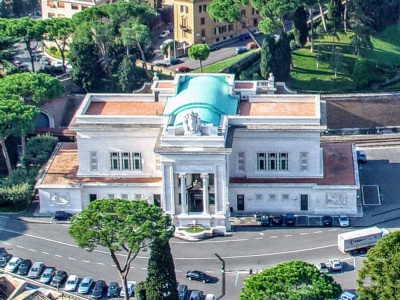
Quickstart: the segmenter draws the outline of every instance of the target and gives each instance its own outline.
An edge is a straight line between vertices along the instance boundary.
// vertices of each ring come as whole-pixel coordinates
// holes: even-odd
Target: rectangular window
[[[289,200],[289,194],[282,194],[282,200]]]
[[[125,200],[129,200],[129,194],[121,194],[121,198]]]
[[[228,31],[233,31],[234,29],[233,24],[229,24],[228,27]]]
[[[76,4],[71,4],[71,9],[74,10],[78,10],[79,8],[80,7]]]
[[[215,195],[212,193],[210,193],[209,196],[209,205],[215,205]]]
[[[97,200],[97,194],[89,194],[89,201],[92,202],[96,200]]]
[[[226,26],[222,26],[221,29],[222,33],[226,33],[227,31],[227,27]]]
[[[65,17],[65,15],[63,14],[58,14],[59,19],[60,18]]]
[[[206,12],[206,5],[200,5],[199,8],[199,13]]]
[[[131,156],[129,152],[123,152],[121,155],[122,165],[122,169],[125,170],[130,170],[131,168]]]
[[[180,5],[180,12],[183,13],[188,13],[188,7],[184,5]]]
[[[120,153],[118,152],[114,152],[110,153],[111,166],[111,170],[119,170],[120,168],[120,163],[119,165],[120,158],[119,160]]]
[[[154,205],[159,206],[157,207],[161,207],[161,195],[157,194],[154,194],[153,197],[153,201]]]
[[[204,38],[205,38],[205,30],[201,30],[201,37]]]
[[[48,18],[54,18],[55,16],[55,14],[53,13],[48,13]]]
[[[132,162],[133,170],[141,170],[142,168],[142,164],[141,153],[132,153]]]
[[[256,194],[255,197],[256,200],[262,200],[262,194]]]
[[[257,10],[254,8],[252,8],[252,15],[254,15],[258,14],[258,10]]]
[[[159,154],[155,154],[155,169],[156,171],[160,171],[161,169],[161,161],[160,156]]]
[[[246,28],[246,23],[244,22],[240,23],[242,24],[242,29]]]
[[[134,199],[137,200],[142,200],[142,194],[134,194]]]
[[[259,19],[255,18],[253,20],[253,25],[254,27],[258,26],[258,20]]]
[[[98,169],[98,163],[97,152],[95,151],[91,151],[90,154],[90,161],[91,171],[97,171]]]
[[[108,198],[111,199],[115,198],[115,194],[108,194]]]
[[[269,194],[269,200],[274,201],[272,200],[276,200],[276,195],[274,194]]]
[[[300,171],[307,171],[308,169],[308,153],[306,152],[300,152]]]
[[[88,8],[88,6],[81,6],[82,10],[82,11]]]
[[[241,15],[242,17],[246,16],[246,10],[241,10]]]
[[[132,153],[128,152],[111,152],[110,155],[111,170],[141,170],[142,168],[142,162],[141,153],[133,152]]]
[[[57,5],[59,8],[64,8],[65,7],[65,3],[63,2],[58,2]]]
[[[238,171],[245,171],[245,152],[238,152]]]
[[[200,19],[200,25],[205,25],[205,18],[203,17],[201,18]]]
[[[47,3],[47,7],[48,6],[52,8],[56,7],[54,2],[52,1],[48,1]]]
[[[280,170],[288,170],[288,154],[286,153],[257,153],[257,169],[260,170],[267,170],[271,171]]]

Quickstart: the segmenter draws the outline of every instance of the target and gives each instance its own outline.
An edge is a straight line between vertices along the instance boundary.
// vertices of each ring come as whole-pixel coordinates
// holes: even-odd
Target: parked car
[[[119,292],[120,288],[118,283],[116,282],[110,282],[110,283],[108,287],[107,293],[107,297],[117,297],[119,296]]]
[[[22,64],[22,62],[18,60],[13,60],[12,63],[15,67],[20,67]]]
[[[251,42],[247,43],[246,47],[249,49],[253,49],[257,48],[257,44],[254,42]]]
[[[270,224],[270,220],[268,215],[262,215],[260,221],[261,226],[268,226]]]
[[[50,285],[54,287],[61,287],[64,282],[67,278],[67,274],[66,271],[62,270],[57,270],[52,280],[51,281]]]
[[[329,261],[330,265],[330,269],[333,271],[341,271],[342,269],[342,262],[338,259],[330,259]]]
[[[349,219],[346,214],[339,214],[339,223],[340,227],[348,227],[349,225]]]
[[[175,70],[177,72],[185,72],[183,73],[188,72],[190,71],[190,68],[189,67],[184,65],[179,65],[181,66],[177,66]]]
[[[235,51],[237,55],[238,54],[241,54],[248,51],[248,48],[247,48],[243,46],[239,46],[241,47],[236,47]]]
[[[186,274],[186,278],[190,279],[188,280],[193,280],[200,281],[204,283],[208,283],[212,281],[212,277],[209,275],[201,271],[195,270],[191,270],[193,271],[188,271]]]
[[[18,257],[15,257],[15,256],[10,259],[5,267],[5,271],[11,272],[15,272],[18,268],[22,261],[23,260]]]
[[[168,58],[167,65],[168,66],[179,64],[183,62],[182,60],[175,58],[170,58],[169,60]]]
[[[357,295],[350,292],[346,292],[348,291],[344,292],[343,292],[340,297],[339,300],[355,300],[357,299]]]
[[[186,298],[188,290],[188,286],[183,284],[179,284],[177,288],[178,294],[178,299],[181,300],[186,300]]]
[[[103,280],[98,280],[95,284],[92,291],[91,296],[92,298],[99,299],[103,297],[103,294],[105,290],[107,287],[106,282]]]
[[[32,266],[28,273],[28,278],[33,278],[31,279],[39,278],[44,268],[44,263],[42,262],[35,262]]]
[[[58,221],[65,220],[69,220],[72,216],[73,215],[65,211],[56,211],[54,214],[54,215],[53,219]]]
[[[332,226],[333,222],[333,218],[331,216],[327,215],[326,215],[322,217],[322,225],[325,226]]]
[[[159,34],[159,38],[164,38],[170,35],[171,31],[170,33],[170,30],[164,30]]]
[[[272,219],[272,223],[275,225],[281,225],[283,222],[283,216],[279,214],[274,214],[276,215],[273,215]]]
[[[27,275],[32,265],[32,261],[29,259],[23,259],[18,269],[17,274],[20,275]]]
[[[262,34],[262,31],[261,30],[257,28],[258,29],[256,29],[252,32],[254,36],[255,35],[256,36]]]
[[[367,158],[366,153],[364,150],[358,150],[357,153],[357,159],[358,163],[365,163],[367,162]]]
[[[329,270],[328,266],[324,263],[318,263],[316,266],[320,273],[328,273],[329,271]]]
[[[66,291],[75,291],[78,285],[79,279],[77,275],[69,275],[66,282],[64,289]]]
[[[216,300],[216,298],[214,294],[206,294],[205,298],[203,299],[206,300]]]
[[[90,292],[93,282],[93,278],[89,276],[83,278],[81,283],[79,285],[78,290],[77,292],[81,294],[88,294]]]
[[[55,273],[55,268],[53,267],[47,267],[43,272],[41,276],[39,281],[42,283],[46,284],[50,283],[51,280]]]
[[[136,284],[136,281],[127,281],[127,293],[129,297],[133,297],[134,295],[134,288]],[[125,292],[123,288],[121,288],[120,295],[122,297],[124,297],[125,296]]]
[[[54,68],[55,67],[59,68],[63,67],[63,63],[59,61],[52,61],[51,64]]]
[[[239,40],[245,40],[250,38],[250,34],[248,33],[243,33],[239,35]]]
[[[5,267],[9,261],[13,256],[12,254],[5,252],[3,252],[0,256],[0,267]]]
[[[287,226],[294,226],[296,222],[296,218],[294,214],[292,213],[286,213],[285,217],[285,221]]]
[[[45,65],[50,65],[50,61],[47,57],[43,57],[39,59],[39,63]]]
[[[192,300],[202,300],[203,298],[203,292],[198,290],[195,290],[191,291],[189,298],[190,300],[194,299]]]

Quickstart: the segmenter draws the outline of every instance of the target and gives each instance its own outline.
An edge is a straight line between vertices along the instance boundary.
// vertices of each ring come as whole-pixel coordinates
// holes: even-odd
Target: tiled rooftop
[[[164,103],[158,102],[136,102],[132,101],[122,102],[115,102],[112,101],[108,102],[91,102],[85,114],[88,115],[161,115],[164,109]]]
[[[316,115],[315,102],[312,101],[308,102],[295,102],[291,101],[287,102],[283,101],[279,102],[274,101],[262,102],[257,102],[241,101],[238,108],[241,116],[256,116],[279,117],[311,117]]]
[[[324,174],[322,178],[238,178],[234,177],[230,178],[230,183],[315,183],[319,185],[355,185],[355,174],[351,144],[341,143],[332,143],[330,144],[321,144],[323,151]]]
[[[172,81],[157,81],[156,87],[154,88],[165,88],[172,89],[174,86]]]
[[[235,89],[251,89],[253,88],[255,83],[253,82],[242,82],[238,81],[240,82],[235,82]]]
[[[62,143],[60,148],[52,161],[50,161],[50,165],[41,183],[42,185],[46,185],[50,184],[55,185],[76,185],[82,183],[94,182],[105,183],[150,183],[161,182],[161,177],[151,178],[127,178],[105,177],[77,177],[78,165],[78,151],[76,143]]]

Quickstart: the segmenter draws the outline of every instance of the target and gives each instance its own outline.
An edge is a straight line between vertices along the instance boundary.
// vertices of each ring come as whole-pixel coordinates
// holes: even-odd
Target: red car
[[[186,72],[190,71],[190,68],[188,66],[180,65],[181,66],[177,66],[175,70],[177,72]]]

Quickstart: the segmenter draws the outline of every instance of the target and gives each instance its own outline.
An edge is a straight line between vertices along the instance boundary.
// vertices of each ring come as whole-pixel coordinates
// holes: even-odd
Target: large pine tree
[[[146,283],[146,300],[160,300],[164,299],[173,300],[178,300],[177,283],[173,258],[168,240],[160,240],[151,246],[151,253],[148,264]]]

